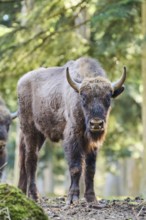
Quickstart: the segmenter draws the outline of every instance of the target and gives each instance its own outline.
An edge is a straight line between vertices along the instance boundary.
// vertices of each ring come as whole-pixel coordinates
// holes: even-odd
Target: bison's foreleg
[[[67,204],[70,204],[75,202],[78,201],[79,197],[79,182],[81,174],[82,168],[81,169],[81,165],[79,162],[78,164],[73,162],[72,160],[73,163],[72,166],[69,167],[71,182],[71,183],[68,195]]]
[[[83,153],[81,147],[81,146],[78,141],[74,140],[76,141],[71,141],[66,145],[65,146],[65,151],[69,166],[70,177],[71,179],[71,183],[68,195],[67,204],[69,204],[73,203],[79,199],[79,182],[82,170],[82,157]]]
[[[94,191],[94,178],[96,166],[96,151],[94,151],[92,152],[87,154],[86,157],[85,162],[86,160],[85,171],[85,197],[88,203],[89,202],[96,201],[96,199]]]

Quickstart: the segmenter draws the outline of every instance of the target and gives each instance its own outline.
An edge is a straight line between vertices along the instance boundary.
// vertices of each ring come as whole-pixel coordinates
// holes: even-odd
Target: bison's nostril
[[[95,125],[95,122],[94,121],[90,121],[90,125],[93,126]]]
[[[4,148],[6,146],[4,145],[0,145],[0,148]]]
[[[91,130],[100,130],[104,128],[104,121],[103,120],[99,120],[95,119],[97,120],[93,119],[90,121],[90,126]]]
[[[101,122],[98,122],[98,125],[101,127],[103,127],[104,122],[103,121],[99,121]]]

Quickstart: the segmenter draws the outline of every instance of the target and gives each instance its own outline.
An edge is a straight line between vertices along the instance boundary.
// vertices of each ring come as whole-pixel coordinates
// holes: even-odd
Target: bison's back
[[[85,78],[95,77],[99,76],[106,77],[106,74],[104,70],[101,66],[99,62],[97,60],[87,57],[82,57],[78,59],[75,61],[70,63],[72,64],[68,65],[70,66],[70,71],[73,76],[74,74],[74,76],[77,81],[81,81]]]
[[[61,67],[51,68],[41,68],[37,70],[28,73],[21,78],[18,83],[19,110],[20,112],[20,120],[22,131],[25,133],[31,132],[34,127],[42,133],[47,137],[48,135],[51,140],[57,141],[63,137],[63,132],[66,122],[64,116],[64,104],[63,95],[64,91],[63,90],[64,84],[66,80],[64,70],[65,72],[65,68]]]

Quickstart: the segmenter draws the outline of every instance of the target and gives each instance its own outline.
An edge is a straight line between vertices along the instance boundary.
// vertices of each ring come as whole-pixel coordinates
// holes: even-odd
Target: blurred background
[[[82,56],[90,56],[99,60],[106,72],[110,80],[115,80],[119,78],[123,69],[123,65],[127,67],[128,76],[125,84],[126,88],[124,93],[112,103],[112,109],[109,121],[107,138],[97,157],[97,166],[95,180],[95,189],[97,196],[103,197],[116,196],[136,196],[141,195],[146,196],[146,1],[136,0],[74,0],[0,0],[0,95],[5,101],[11,112],[17,111],[17,82],[20,77],[27,72],[41,66],[46,67],[63,65],[69,60],[76,59]],[[55,144],[47,141],[41,151],[39,156],[38,173],[38,181],[39,190],[42,195],[53,194],[58,195],[62,195],[66,194],[69,184],[69,176],[63,150],[61,143]],[[17,185],[19,169],[18,162],[19,122],[17,118],[11,126],[7,148],[8,156],[8,164],[4,172],[3,181]],[[82,182],[81,186],[82,192],[84,187]]]

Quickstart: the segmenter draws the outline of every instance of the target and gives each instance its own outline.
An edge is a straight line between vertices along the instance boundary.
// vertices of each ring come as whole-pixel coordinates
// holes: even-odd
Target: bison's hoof
[[[68,195],[68,197],[66,203],[66,205],[74,204],[78,202],[79,200],[79,195],[71,193]]]
[[[41,199],[38,193],[37,192],[35,193],[29,193],[28,197],[37,202],[39,202]]]
[[[95,194],[85,194],[85,198],[87,202],[97,202],[97,200],[95,196]]]

